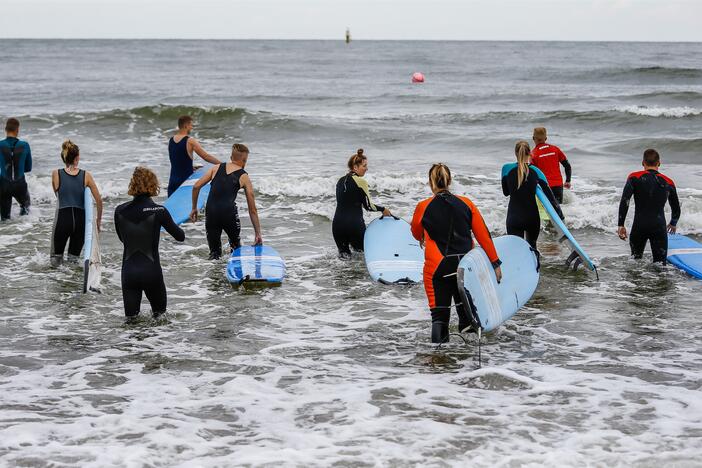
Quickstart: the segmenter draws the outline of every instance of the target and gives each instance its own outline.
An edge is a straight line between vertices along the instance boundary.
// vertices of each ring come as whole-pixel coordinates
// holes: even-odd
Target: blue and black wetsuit
[[[509,202],[506,223],[507,234],[522,237],[535,249],[540,232],[541,223],[536,198],[537,185],[541,187],[560,217],[564,218],[561,209],[552,192],[543,173],[534,166],[530,165],[528,173],[524,181],[518,187],[518,163],[511,163],[503,166],[502,171],[502,184],[503,194],[510,197]]]
[[[206,235],[210,253],[210,259],[216,259],[220,257],[222,252],[221,238],[222,230],[226,231],[232,251],[240,246],[240,222],[236,202],[237,194],[241,187],[240,178],[247,172],[243,169],[239,169],[227,174],[226,169],[227,163],[219,164],[219,166],[210,184],[210,190],[205,210],[206,217],[205,221]]]
[[[339,179],[336,186],[336,194],[337,204],[332,224],[332,231],[340,256],[345,257],[351,254],[350,247],[357,251],[363,251],[363,243],[366,226],[363,217],[363,207],[368,211],[383,212],[385,208],[371,202],[368,185],[365,179],[352,172]]]
[[[186,238],[183,230],[176,225],[168,211],[163,206],[155,204],[148,195],[138,195],[133,200],[118,206],[115,211],[115,226],[117,234],[124,247],[121,277],[124,306],[126,317],[133,317],[139,314],[143,291],[149,301],[154,315],[158,315],[166,311],[167,297],[159,256],[160,229],[162,227],[178,241],[182,242]]]
[[[66,244],[68,243],[68,258],[74,260],[79,257],[84,244],[85,234],[85,182],[86,172],[82,169],[75,175],[68,174],[64,169],[58,169],[59,185],[57,190],[58,204],[53,232],[51,248],[51,263],[55,266],[62,262]]]
[[[0,219],[5,220],[10,218],[12,201],[13,198],[20,204],[20,215],[24,215],[28,214],[30,205],[30,198],[27,185],[25,178],[25,173],[32,171],[32,160],[30,147],[28,143],[17,138],[13,137],[8,137],[0,142]]]
[[[187,143],[190,136],[186,136],[176,143],[173,137],[169,140],[169,156],[171,167],[168,188],[168,197],[186,180],[193,174],[193,160],[187,150]]]
[[[666,202],[671,205],[671,217],[670,224],[675,226],[680,218],[681,210],[676,188],[673,180],[653,169],[631,173],[628,178],[623,191],[619,207],[618,226],[624,226],[632,194],[635,202],[635,214],[629,238],[632,255],[636,258],[641,258],[648,240],[650,244],[654,262],[666,263],[668,246],[667,227],[664,210]]]

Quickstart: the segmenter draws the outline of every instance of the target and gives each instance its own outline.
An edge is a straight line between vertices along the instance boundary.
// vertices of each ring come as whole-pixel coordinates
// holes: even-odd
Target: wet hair
[[[643,157],[643,163],[648,166],[654,166],[660,163],[660,156],[658,152],[654,149],[649,149],[644,150]]]
[[[232,153],[249,153],[249,151],[248,147],[243,144],[238,143],[234,143],[232,147]]]
[[[363,161],[367,160],[367,158],[364,154],[364,150],[362,149],[358,149],[356,153],[350,157],[347,164],[350,171],[353,171],[355,166],[362,164]]]
[[[448,190],[452,180],[450,169],[442,163],[433,164],[429,171],[429,181],[433,191],[437,191],[444,190]]]
[[[545,141],[547,138],[547,131],[545,127],[535,127],[533,131],[533,139],[541,141]]]
[[[515,153],[517,160],[517,166],[518,170],[517,179],[517,188],[520,188],[522,183],[523,183],[528,175],[529,171],[529,162],[531,151],[529,144],[525,141],[521,140],[516,143],[515,148]]]
[[[20,124],[18,119],[12,117],[7,119],[5,127],[5,132],[17,133],[19,129]]]
[[[187,115],[183,115],[178,118],[178,127],[179,129],[183,129],[187,124],[192,122],[193,121],[192,117]]]
[[[62,145],[61,156],[62,160],[66,166],[70,166],[74,164],[79,155],[79,147],[70,140],[65,140]]]
[[[148,168],[143,166],[139,166],[135,168],[129,184],[128,193],[131,196],[145,195],[154,196],[158,195],[160,192],[160,185],[156,174]]]

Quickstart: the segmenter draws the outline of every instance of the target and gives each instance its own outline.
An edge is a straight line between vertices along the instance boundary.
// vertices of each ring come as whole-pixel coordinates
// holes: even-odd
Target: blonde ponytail
[[[517,160],[518,171],[517,176],[517,188],[519,189],[521,185],[526,179],[529,173],[529,162],[531,150],[529,144],[525,141],[517,141],[515,148],[515,153]]]
[[[75,144],[69,140],[65,140],[62,145],[61,158],[66,166],[70,166],[74,165],[75,161],[79,155],[79,147]]]
[[[444,190],[448,190],[451,183],[451,173],[448,167],[442,163],[436,163],[438,164],[433,164],[429,171],[429,179],[432,190],[436,192]]]

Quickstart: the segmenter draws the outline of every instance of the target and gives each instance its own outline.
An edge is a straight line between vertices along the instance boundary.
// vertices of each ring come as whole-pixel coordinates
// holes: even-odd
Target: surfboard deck
[[[261,246],[243,246],[233,251],[229,259],[226,269],[226,276],[228,281],[233,284],[237,285],[249,283],[256,283],[269,284],[273,285],[282,283],[285,276],[286,270],[285,262],[275,249],[266,245]]]
[[[702,244],[690,238],[680,234],[668,234],[668,246],[667,261],[694,277],[698,279],[702,279]]]
[[[192,206],[192,188],[196,181],[204,175],[211,166],[207,165],[198,169],[174,192],[165,201],[163,205],[170,213],[175,223],[179,225],[188,220]],[[210,190],[210,185],[209,183],[202,187],[198,196],[198,200],[197,204],[198,210],[202,210],[205,206]]]
[[[536,289],[539,279],[539,263],[537,254],[523,238],[507,235],[492,239],[501,262],[502,280],[498,284],[492,265],[483,249],[478,246],[462,258],[459,264],[457,274],[458,288],[463,301],[471,305],[476,325],[486,332],[492,331],[514,315],[532,296]]]
[[[102,269],[98,235],[96,213],[94,207],[94,200],[90,189],[86,187],[84,193],[85,223],[85,238],[83,250],[83,267],[84,271],[83,280],[83,294],[89,291],[100,292],[101,278]]]
[[[372,279],[385,284],[410,284],[422,282],[423,278],[424,253],[417,240],[412,236],[409,223],[402,219],[396,219],[392,217],[382,217],[374,220],[367,227],[364,237],[364,252],[367,269]]]
[[[582,263],[587,268],[597,274],[596,266],[584,250],[575,239],[557,213],[555,209],[548,199],[542,188],[537,185],[536,195],[538,199],[547,213],[551,221],[559,236],[561,242],[567,242],[573,252],[566,262],[569,266],[575,259],[576,261],[574,268],[577,268],[578,263]],[[576,256],[579,261],[576,260]]]

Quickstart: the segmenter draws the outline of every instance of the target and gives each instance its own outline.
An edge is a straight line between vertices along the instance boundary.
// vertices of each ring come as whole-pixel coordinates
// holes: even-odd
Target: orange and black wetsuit
[[[458,265],[462,257],[474,248],[473,233],[495,268],[501,264],[489,232],[477,207],[466,197],[456,196],[447,191],[443,191],[419,203],[415,210],[411,226],[413,237],[425,242],[424,285],[432,316],[432,342],[445,342],[448,336],[448,328],[452,297],[459,317],[459,331],[464,329],[470,325],[470,319],[461,304],[456,275]]]

